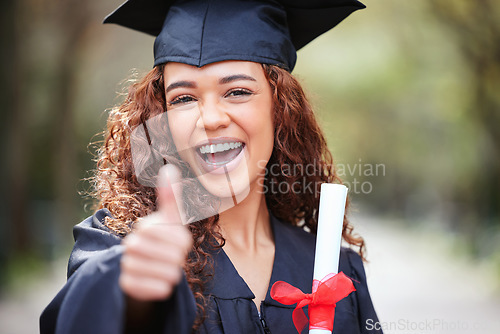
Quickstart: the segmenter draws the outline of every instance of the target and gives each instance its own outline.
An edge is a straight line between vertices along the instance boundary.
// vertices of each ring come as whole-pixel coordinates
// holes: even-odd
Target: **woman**
[[[294,306],[285,306],[271,299],[269,291],[274,281],[283,280],[307,292],[311,292],[319,185],[324,182],[339,182],[324,138],[302,89],[290,72],[295,65],[295,50],[329,28],[315,22],[335,19],[333,26],[361,5],[355,1],[322,4],[298,10],[287,1],[208,1],[194,0],[171,3],[128,1],[107,20],[157,35],[155,43],[155,67],[140,81],[132,85],[125,102],[110,114],[105,142],[100,153],[95,179],[100,211],[75,227],[75,245],[68,268],[69,281],[41,316],[41,328],[43,333],[119,333],[124,332],[199,333],[294,333],[291,317]],[[361,257],[352,250],[342,248],[339,269],[353,278],[357,291],[337,304],[334,333],[367,333],[367,320],[377,321],[367,288]],[[352,234],[352,226],[344,219],[343,238],[349,244],[358,247],[361,255],[364,247],[363,239]],[[311,33],[291,36],[288,26],[295,27],[290,20],[297,15]],[[149,23],[161,21],[161,27],[150,28]],[[134,16],[141,12],[148,20]]]

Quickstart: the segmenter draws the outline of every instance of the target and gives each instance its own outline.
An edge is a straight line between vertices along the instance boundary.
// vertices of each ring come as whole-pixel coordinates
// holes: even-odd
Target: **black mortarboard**
[[[177,0],[128,0],[106,18],[104,23],[114,23],[152,35],[157,36],[154,44],[155,66],[169,61],[184,63],[200,67],[215,62],[226,60],[245,60],[269,64],[278,65],[291,71],[296,63],[296,51],[320,35],[334,27],[353,12],[366,6],[355,0]]]

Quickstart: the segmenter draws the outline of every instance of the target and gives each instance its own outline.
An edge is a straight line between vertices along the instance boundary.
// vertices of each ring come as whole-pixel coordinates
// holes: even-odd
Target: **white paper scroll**
[[[317,280],[321,280],[327,275],[332,273],[337,274],[338,270],[341,242],[346,199],[348,190],[344,185],[336,184],[326,183],[321,185],[321,190],[318,221],[318,225],[314,268],[313,279]],[[330,334],[331,332],[327,330],[310,329],[309,334]]]

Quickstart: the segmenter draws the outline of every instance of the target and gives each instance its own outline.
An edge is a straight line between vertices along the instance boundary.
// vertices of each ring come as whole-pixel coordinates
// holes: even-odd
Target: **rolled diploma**
[[[346,200],[348,189],[345,185],[325,183],[321,186],[316,247],[313,279],[317,280],[321,280],[327,275],[331,273],[338,274],[338,269],[341,243],[342,231]],[[310,329],[309,334],[322,334],[331,333],[330,331],[318,329]]]

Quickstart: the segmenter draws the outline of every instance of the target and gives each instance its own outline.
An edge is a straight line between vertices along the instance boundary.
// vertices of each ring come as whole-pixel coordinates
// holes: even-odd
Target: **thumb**
[[[171,224],[186,224],[186,220],[184,208],[183,194],[182,175],[178,167],[171,164],[168,164],[160,168],[158,176],[157,189],[157,195],[159,208],[159,212],[163,218],[163,220]]]

